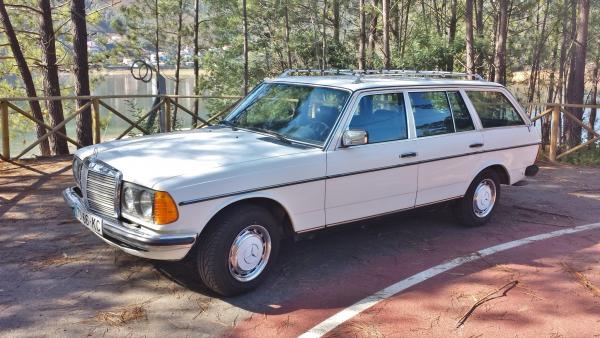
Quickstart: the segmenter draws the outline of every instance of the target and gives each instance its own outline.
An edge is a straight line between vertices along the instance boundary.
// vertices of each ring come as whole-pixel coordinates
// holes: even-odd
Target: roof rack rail
[[[382,78],[389,77],[412,78],[432,78],[441,79],[445,78],[484,81],[483,77],[477,74],[442,71],[423,71],[415,70],[393,69],[369,69],[365,70],[349,69],[327,69],[323,70],[319,69],[288,69],[279,75],[279,77],[300,76],[353,76],[359,83],[361,78]]]

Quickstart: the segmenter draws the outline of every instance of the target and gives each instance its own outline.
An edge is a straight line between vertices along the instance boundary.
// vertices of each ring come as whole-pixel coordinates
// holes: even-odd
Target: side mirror
[[[347,147],[366,144],[368,143],[368,135],[366,131],[361,129],[351,129],[343,132],[342,138],[342,146]]]

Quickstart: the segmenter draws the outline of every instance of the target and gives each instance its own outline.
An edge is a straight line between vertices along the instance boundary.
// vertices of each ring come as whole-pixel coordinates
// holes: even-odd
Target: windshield
[[[328,88],[290,84],[272,83],[264,83],[251,93],[225,120],[227,124],[232,126],[265,132],[285,138],[291,141],[299,141],[322,146],[330,133],[350,94],[346,91]]]

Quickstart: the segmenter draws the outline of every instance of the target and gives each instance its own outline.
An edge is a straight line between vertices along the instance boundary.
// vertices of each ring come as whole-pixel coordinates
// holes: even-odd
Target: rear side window
[[[471,117],[462,97],[459,92],[447,92],[448,98],[452,111],[454,118],[456,130],[458,132],[475,130],[474,125]]]
[[[454,124],[451,112],[445,92],[409,92],[416,127],[417,137],[422,137],[438,135],[454,132]]]
[[[409,93],[412,108],[414,116],[417,137],[422,137],[474,130],[475,129],[469,112],[459,92],[451,92],[438,91],[434,92],[417,92]]]
[[[407,131],[406,114],[404,101],[402,93],[394,93],[392,94],[380,94],[364,96],[360,100],[359,105],[353,116],[349,126],[350,129],[361,129],[366,131],[368,135],[368,143],[376,143],[404,139],[408,138]]]
[[[524,121],[509,100],[500,92],[486,91],[469,91],[468,95],[473,105],[479,116],[484,128],[488,128],[508,126],[523,125]]]

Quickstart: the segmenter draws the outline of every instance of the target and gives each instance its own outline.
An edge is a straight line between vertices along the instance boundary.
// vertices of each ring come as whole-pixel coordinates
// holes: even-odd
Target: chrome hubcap
[[[476,216],[482,218],[487,216],[492,210],[495,204],[496,196],[496,186],[493,180],[487,178],[481,181],[475,190],[474,194],[473,203],[473,209]]]
[[[262,225],[251,225],[242,230],[235,238],[230,249],[229,258],[229,270],[232,276],[237,280],[243,282],[247,282],[252,280],[259,276],[266,266],[270,255],[271,247],[271,239],[267,230]]]

